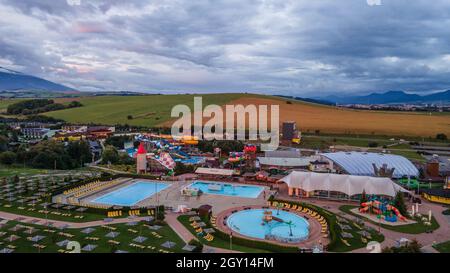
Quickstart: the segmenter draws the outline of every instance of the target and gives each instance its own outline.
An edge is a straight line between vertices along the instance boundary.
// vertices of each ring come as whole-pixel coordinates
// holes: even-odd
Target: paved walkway
[[[94,168],[99,170],[112,172],[118,174],[130,174],[126,172],[125,172],[112,169],[104,167],[93,165],[88,166],[91,168]]]

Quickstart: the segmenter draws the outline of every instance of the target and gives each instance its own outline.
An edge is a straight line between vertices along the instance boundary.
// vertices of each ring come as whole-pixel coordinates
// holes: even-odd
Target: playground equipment
[[[202,193],[201,192],[198,188],[193,188],[188,186],[186,187],[181,190],[181,194],[184,196],[189,196],[193,197],[198,196]]]
[[[266,210],[263,213],[263,219],[262,225],[264,225],[270,223],[271,221],[275,221],[280,223],[284,223],[285,222],[281,219],[277,217],[273,216],[272,211]]]
[[[244,147],[243,152],[231,152],[230,151],[228,160],[230,163],[234,163],[243,161],[247,159],[247,160],[254,159],[256,155],[257,149],[258,148],[254,145],[250,144],[246,144]]]
[[[402,178],[397,181],[401,184],[401,185],[407,187],[405,188],[414,189],[419,189],[420,187],[420,183],[417,179],[409,178]]]
[[[245,155],[244,152],[230,152],[228,160],[230,163],[234,163],[243,161],[245,159]]]
[[[359,211],[362,213],[371,213],[377,215],[377,218],[382,219],[389,222],[397,222],[398,220],[405,221],[406,221],[406,217],[403,216],[396,207],[389,203],[389,201],[381,200],[377,200],[373,197],[370,201],[361,203]]]
[[[257,150],[257,147],[254,145],[250,144],[246,144],[244,148],[244,153],[249,154],[255,154]]]

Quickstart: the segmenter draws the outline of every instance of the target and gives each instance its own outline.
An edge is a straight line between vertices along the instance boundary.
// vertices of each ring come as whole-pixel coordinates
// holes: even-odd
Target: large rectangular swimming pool
[[[206,194],[212,194],[228,196],[233,196],[247,198],[257,198],[265,188],[261,186],[247,185],[241,185],[237,184],[214,182],[196,181],[188,187],[195,188],[200,190]]]
[[[165,189],[170,186],[169,184],[156,182],[149,182],[139,181],[132,184],[118,189],[114,191],[99,197],[90,202],[112,205],[128,206],[132,206],[145,199]]]

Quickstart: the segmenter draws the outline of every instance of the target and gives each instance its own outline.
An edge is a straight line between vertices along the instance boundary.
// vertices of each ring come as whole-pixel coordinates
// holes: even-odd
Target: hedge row
[[[232,237],[233,242],[239,245],[248,247],[253,248],[265,250],[272,252],[279,253],[289,253],[298,252],[300,248],[296,247],[284,246],[256,240],[251,240],[240,237],[233,235],[233,239]],[[217,231],[213,235],[217,237],[224,240],[229,240],[229,234],[225,233],[218,229],[214,229]]]

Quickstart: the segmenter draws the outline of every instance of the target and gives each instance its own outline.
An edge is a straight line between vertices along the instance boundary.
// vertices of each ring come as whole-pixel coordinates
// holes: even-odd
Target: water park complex
[[[133,141],[124,143],[122,152],[134,161],[133,169],[127,171],[115,170],[112,164],[93,166],[89,172],[60,173],[51,175],[39,174],[23,178],[18,176],[15,181],[4,179],[0,190],[0,228],[0,251],[5,252],[40,251],[68,253],[67,243],[74,238],[81,241],[81,252],[225,252],[368,252],[366,247],[369,242],[377,242],[386,248],[400,247],[413,241],[418,241],[424,251],[436,252],[437,246],[450,240],[449,220],[445,214],[449,204],[448,177],[442,177],[441,187],[428,188],[429,181],[419,181],[420,173],[418,164],[399,155],[350,151],[305,151],[286,145],[275,151],[261,152],[258,143],[234,143],[233,149],[214,144],[212,151],[207,151],[196,137],[174,139],[168,135],[141,133],[132,135]],[[295,135],[293,143],[299,143],[300,137]]]

